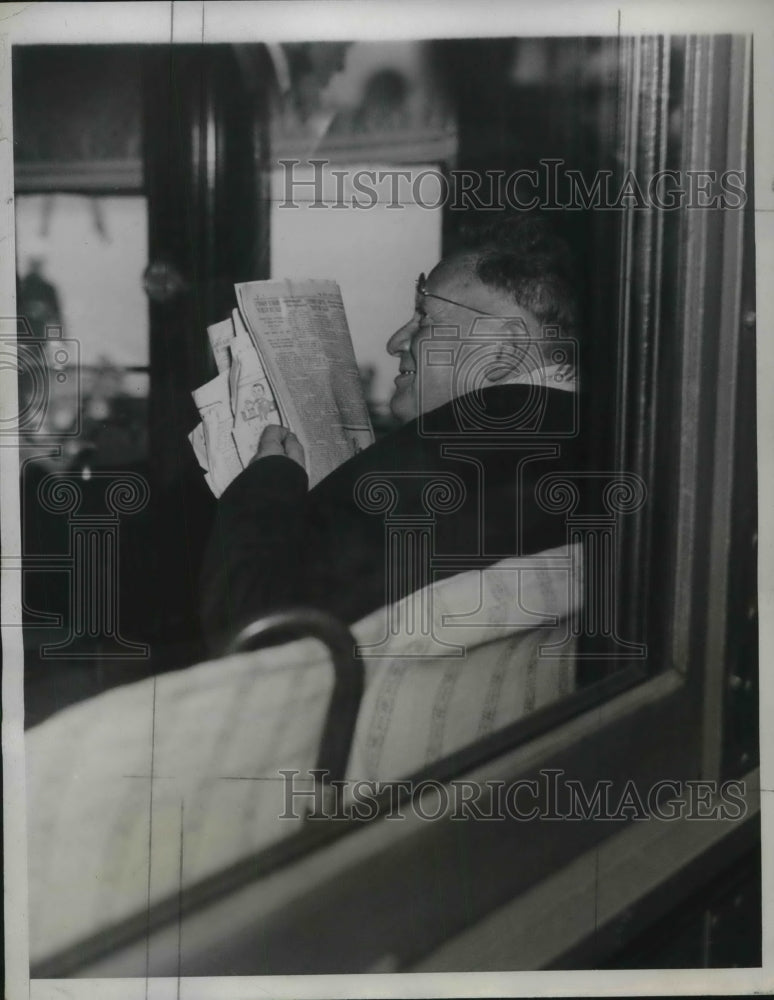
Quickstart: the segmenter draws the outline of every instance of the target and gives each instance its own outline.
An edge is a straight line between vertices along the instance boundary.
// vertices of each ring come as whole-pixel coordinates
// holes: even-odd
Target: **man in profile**
[[[578,300],[573,268],[567,246],[540,216],[501,217],[464,237],[459,250],[441,260],[427,277],[419,276],[411,319],[388,340],[387,351],[399,359],[391,410],[402,426],[339,467],[309,492],[302,446],[287,428],[267,427],[254,459],[222,495],[204,569],[203,621],[213,648],[219,651],[244,625],[266,613],[288,606],[310,605],[351,623],[386,603],[469,566],[485,567],[511,555],[527,555],[566,544],[565,518],[543,508],[536,495],[537,481],[548,472],[576,471],[582,461],[576,423],[575,372],[570,349],[578,330]],[[427,498],[433,483],[454,483],[460,500],[435,516],[433,550],[422,558],[436,567],[388,556],[384,515],[375,514],[359,487],[376,477],[396,493],[389,514],[406,518],[428,517]]]

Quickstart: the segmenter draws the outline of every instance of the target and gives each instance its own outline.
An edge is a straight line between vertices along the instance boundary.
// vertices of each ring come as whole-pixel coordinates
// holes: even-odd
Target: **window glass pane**
[[[18,313],[27,323],[28,334],[36,340],[46,339],[51,406],[46,408],[47,435],[62,434],[63,464],[87,458],[92,465],[117,466],[138,461],[146,457],[149,341],[148,311],[141,278],[147,259],[147,208],[144,196],[102,196],[48,193],[17,196],[16,205]],[[26,391],[23,371],[19,372],[22,397]]]

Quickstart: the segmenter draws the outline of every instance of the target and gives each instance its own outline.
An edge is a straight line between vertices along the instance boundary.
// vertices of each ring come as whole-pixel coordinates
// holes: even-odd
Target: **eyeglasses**
[[[416,284],[416,295],[425,298],[433,298],[468,310],[483,316],[494,318],[500,318],[493,314],[470,306],[465,304],[433,293],[429,293],[426,288],[426,277],[424,272],[419,275]]]
[[[481,310],[457,301],[427,291],[426,286],[426,277],[424,272],[419,275],[416,284],[416,295],[425,298],[433,298],[447,303],[473,312],[479,315],[500,320],[506,319],[506,317]],[[522,317],[515,317],[508,322],[515,322],[527,332],[527,327]]]

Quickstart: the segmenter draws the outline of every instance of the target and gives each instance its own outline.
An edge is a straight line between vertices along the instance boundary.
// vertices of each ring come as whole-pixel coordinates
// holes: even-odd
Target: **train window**
[[[757,761],[757,744],[734,719],[749,718],[755,685],[754,526],[755,452],[742,430],[754,417],[754,250],[751,220],[751,39],[739,35],[434,40],[401,43],[327,42],[151,47],[143,56],[143,197],[104,198],[105,226],[121,211],[133,281],[138,275],[146,220],[150,274],[158,268],[160,296],[147,284],[149,328],[133,326],[120,364],[149,369],[148,451],[143,464],[155,526],[131,563],[149,591],[113,664],[141,645],[151,651],[135,674],[154,676],[58,714],[29,731],[35,977],[236,974],[431,969],[451,960],[443,944],[593,852],[622,827],[594,821],[601,786],[616,790],[624,823],[641,807],[660,809],[694,781],[746,778]],[[387,403],[398,362],[377,347],[417,309],[415,294],[466,309],[462,294],[415,282],[442,258],[458,255],[491,214],[526,218],[525,206],[540,207],[575,261],[582,323],[543,322],[539,337],[564,415],[550,438],[508,440],[513,456],[572,455],[563,466],[530,479],[533,505],[560,525],[546,544],[494,560],[481,544],[451,555],[436,545],[455,491],[428,492],[430,507],[422,519],[385,518],[385,549],[408,561],[429,546],[427,584],[352,625],[366,681],[345,776],[372,784],[370,811],[354,814],[348,789],[308,783],[297,794],[313,811],[277,819],[292,769],[317,757],[331,685],[320,650],[307,637],[273,652],[206,662],[200,635],[188,642],[203,537],[212,529],[213,505],[194,463],[179,456],[192,425],[191,389],[213,371],[203,326],[220,317],[233,281],[272,277],[333,277],[340,281],[377,439],[397,430]],[[504,447],[491,437],[444,442],[449,468],[482,470]],[[92,899],[76,864],[45,846],[54,829],[61,853],[86,815],[91,826],[72,856],[104,865]],[[17,247],[30,272],[40,191],[17,205]],[[68,926],[46,902],[47,885],[69,880],[66,890],[81,899]],[[95,203],[84,190],[57,198],[75,226],[94,222]],[[500,787],[525,792],[502,823],[485,823]],[[52,791],[64,766],[74,773],[74,802],[54,815]],[[419,914],[405,924],[399,896],[410,890]],[[422,804],[399,824],[389,814],[413,802]],[[375,506],[395,484],[380,482],[371,495]],[[402,646],[397,621],[411,624],[411,644]],[[320,921],[320,900],[341,919]],[[101,823],[114,840],[99,849]],[[118,718],[126,738],[110,743]],[[116,752],[107,767],[102,743]]]

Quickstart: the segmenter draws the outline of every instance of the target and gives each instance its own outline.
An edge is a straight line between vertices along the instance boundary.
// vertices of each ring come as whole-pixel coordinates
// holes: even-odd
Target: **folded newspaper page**
[[[229,318],[206,329],[219,375],[192,394],[203,421],[188,436],[211,491],[218,497],[255,455],[262,432],[268,424],[284,424],[298,436],[305,450],[310,483],[312,487],[344,461],[373,442],[373,435],[338,284],[325,280],[251,282],[235,286],[239,306]]]
[[[213,379],[193,392],[193,398],[202,418],[203,437],[208,467],[208,482],[216,496],[220,495],[243,467],[238,454],[232,433],[234,423],[229,398],[229,372],[224,370]],[[201,439],[195,428],[193,435]]]
[[[235,286],[241,315],[262,359],[281,412],[286,412],[290,429],[297,435],[305,450],[310,483],[312,487],[346,460],[373,442],[373,435],[339,287],[336,282],[327,280],[245,282]]]
[[[214,379],[194,391],[192,395],[202,420],[188,436],[197,459],[205,474],[205,480],[215,496],[219,496],[255,455],[262,432],[268,424],[280,424],[281,418],[261,360],[238,313],[235,309],[231,318],[209,326],[207,332],[218,373]]]

